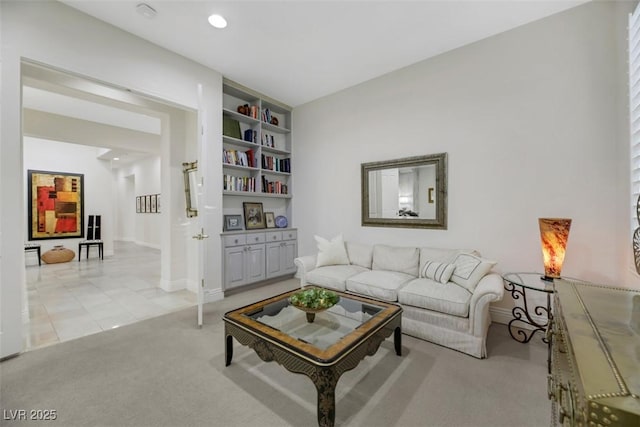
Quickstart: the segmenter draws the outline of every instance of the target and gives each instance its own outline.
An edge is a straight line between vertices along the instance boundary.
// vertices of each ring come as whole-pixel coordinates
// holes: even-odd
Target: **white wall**
[[[134,163],[118,171],[117,176],[118,187],[123,189],[123,194],[130,181],[133,181],[133,195],[126,200],[121,201],[127,206],[119,211],[119,215],[120,221],[124,224],[133,219],[133,229],[130,238],[138,244],[155,248],[161,250],[161,241],[162,231],[161,214],[155,213],[136,213],[135,206],[135,197],[154,194],[161,194],[160,177],[161,179],[161,159],[157,156],[153,156]]]
[[[113,191],[111,168],[109,162],[97,158],[98,148],[27,137],[24,140],[24,166],[23,181],[27,183],[27,173],[28,169],[61,172],[67,172],[84,174],[84,225],[85,239],[88,215],[101,215],[102,238],[104,242],[104,252],[106,256],[113,255],[114,215],[117,204],[117,198]],[[43,252],[50,249],[55,245],[63,245],[77,253],[77,243],[83,239],[66,239],[38,240],[34,242],[41,244]],[[28,206],[28,193],[26,190],[24,196],[25,210]],[[93,248],[93,256],[97,255],[97,251]]]
[[[625,38],[626,14],[633,5],[593,2],[444,54],[296,108],[293,119],[295,169],[295,224],[299,229],[299,254],[315,253],[314,233],[328,238],[343,232],[345,239],[371,243],[477,249],[486,257],[498,261],[497,272],[543,270],[537,219],[541,217],[570,217],[573,221],[563,275],[620,286],[631,286],[635,282],[628,278],[630,250],[628,186],[628,123],[626,105]],[[362,227],[360,221],[360,163],[448,152],[448,231]],[[509,296],[503,304],[512,305]]]

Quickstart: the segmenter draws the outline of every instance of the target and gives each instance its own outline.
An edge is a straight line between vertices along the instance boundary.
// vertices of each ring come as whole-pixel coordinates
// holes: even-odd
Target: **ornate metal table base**
[[[522,343],[528,343],[536,332],[542,332],[543,336],[542,341],[548,343],[546,336],[546,331],[549,321],[552,317],[550,302],[550,293],[546,294],[547,303],[546,307],[542,306],[534,306],[533,313],[538,316],[543,316],[548,320],[543,323],[536,322],[531,316],[526,294],[526,288],[522,286],[505,280],[505,290],[511,293],[512,298],[515,300],[522,298],[523,306],[515,306],[512,311],[513,318],[508,325],[509,332],[512,338]],[[519,325],[524,326],[524,329],[520,328]],[[529,328],[533,325],[533,329]],[[516,331],[514,336],[514,330]]]
[[[233,355],[233,337],[240,343],[253,349],[262,360],[266,362],[275,361],[291,372],[303,374],[310,378],[317,390],[317,417],[319,426],[333,426],[335,421],[335,389],[340,377],[344,372],[354,369],[365,357],[375,354],[383,341],[392,334],[394,335],[394,343],[396,354],[401,357],[401,316],[398,315],[383,327],[366,339],[358,344],[340,359],[327,363],[312,360],[290,351],[284,347],[266,339],[260,337],[238,325],[225,321],[225,350],[226,366],[230,365]]]

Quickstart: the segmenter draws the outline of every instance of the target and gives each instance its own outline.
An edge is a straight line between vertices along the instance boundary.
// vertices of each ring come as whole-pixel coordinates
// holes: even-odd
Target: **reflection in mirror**
[[[184,181],[186,204],[186,211],[187,217],[195,217],[198,215],[197,206],[197,166],[197,161],[193,162],[186,162],[182,164],[183,168]]]
[[[420,156],[381,162],[366,163],[362,165],[362,211],[362,224],[366,226],[412,227],[446,229],[446,153],[432,155]]]

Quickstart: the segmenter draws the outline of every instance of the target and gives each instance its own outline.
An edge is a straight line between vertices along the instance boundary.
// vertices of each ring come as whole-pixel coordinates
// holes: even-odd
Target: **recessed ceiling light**
[[[155,17],[157,13],[155,9],[145,3],[138,3],[136,7],[137,12],[146,17],[150,19]]]
[[[226,27],[227,26],[227,22],[225,18],[220,15],[216,14],[213,14],[209,16],[208,20],[209,22],[213,27],[221,29]]]
[[[120,160],[119,157],[114,157],[113,160],[115,161]]]

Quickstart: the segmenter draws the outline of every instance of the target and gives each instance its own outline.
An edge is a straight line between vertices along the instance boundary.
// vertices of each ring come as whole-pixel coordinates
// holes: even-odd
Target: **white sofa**
[[[316,236],[320,249],[319,254],[295,258],[302,287],[308,284],[354,293],[386,301],[397,302],[403,307],[402,332],[423,339],[481,358],[486,357],[486,337],[490,323],[489,306],[491,302],[502,300],[503,294],[503,283],[500,275],[489,272],[495,263],[481,258],[477,252],[468,250],[408,247],[396,247],[384,245],[366,245],[343,241],[337,238],[329,242]]]

